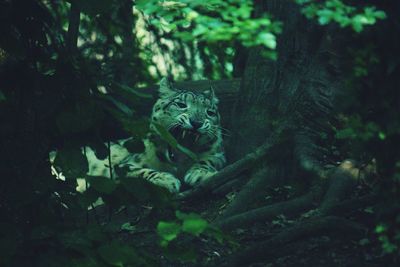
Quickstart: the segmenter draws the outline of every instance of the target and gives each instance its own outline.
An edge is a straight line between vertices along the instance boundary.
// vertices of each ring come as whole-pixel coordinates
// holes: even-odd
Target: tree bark
[[[256,15],[265,12],[271,14],[274,19],[282,21],[284,25],[283,32],[278,38],[278,59],[274,61],[263,57],[263,48],[258,47],[250,50],[237,101],[234,107],[231,118],[232,130],[236,146],[227,147],[227,160],[237,160],[254,150],[271,138],[281,138],[280,145],[271,153],[265,155],[265,159],[253,170],[256,174],[260,169],[267,168],[267,172],[280,169],[278,179],[283,183],[289,178],[293,177],[309,182],[310,172],[319,174],[322,170],[325,149],[321,145],[321,136],[328,133],[331,128],[329,123],[332,118],[332,95],[336,85],[337,73],[335,66],[335,59],[328,30],[305,18],[300,12],[300,7],[290,0],[272,0],[268,1],[256,1]],[[249,182],[236,197],[226,211],[227,215],[232,216],[237,212],[245,210],[255,196],[269,184],[268,175],[256,181]]]
[[[255,48],[250,51],[237,102],[232,115],[232,123],[238,145],[231,148],[229,155],[234,158],[239,158],[251,151],[264,142],[275,128],[274,121],[280,116],[289,114],[293,112],[302,117],[306,116],[307,108],[313,109],[318,108],[321,114],[313,120],[321,119],[325,113],[329,113],[331,89],[331,84],[328,80],[326,61],[320,57],[328,47],[325,33],[323,28],[306,19],[300,12],[298,6],[290,0],[258,1],[256,6],[259,13],[268,12],[276,19],[284,23],[283,33],[278,37],[278,59],[273,61],[262,56],[263,48]],[[300,126],[303,121],[310,118],[304,118],[295,126]]]

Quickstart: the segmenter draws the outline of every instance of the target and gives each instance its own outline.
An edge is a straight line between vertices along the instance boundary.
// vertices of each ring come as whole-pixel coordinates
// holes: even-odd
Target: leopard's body
[[[86,149],[86,153],[89,163],[89,175],[111,176],[119,174],[119,169],[124,176],[143,178],[155,184],[166,188],[171,192],[179,192],[182,182],[194,187],[217,172],[225,163],[220,118],[217,107],[218,101],[212,89],[202,92],[196,92],[174,89],[164,78],[160,83],[159,98],[153,107],[150,125],[150,131],[143,141],[144,153],[131,154],[123,145],[130,140],[123,140],[111,144],[111,160],[113,167],[117,172],[110,173],[109,159],[99,160],[92,149]],[[195,153],[195,160],[189,157],[178,149],[172,147],[159,134],[160,127],[169,131],[180,144]]]

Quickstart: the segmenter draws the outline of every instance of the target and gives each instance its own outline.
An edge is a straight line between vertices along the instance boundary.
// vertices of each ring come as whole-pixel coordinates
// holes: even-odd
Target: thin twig
[[[75,52],[77,49],[77,43],[79,31],[80,19],[80,11],[78,6],[77,3],[73,2],[72,1],[69,16],[69,22],[67,38],[66,43],[67,43],[67,47],[70,52]]]

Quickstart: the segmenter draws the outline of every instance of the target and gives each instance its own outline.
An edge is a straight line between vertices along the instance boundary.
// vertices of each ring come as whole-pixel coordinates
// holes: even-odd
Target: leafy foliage
[[[177,219],[174,221],[160,221],[157,226],[157,232],[161,240],[160,243],[163,248],[166,255],[172,259],[178,259],[182,261],[195,261],[197,254],[193,245],[193,238],[200,237],[201,235],[210,237],[216,240],[220,244],[226,242],[233,246],[237,244],[218,229],[211,225],[197,214],[193,213],[184,213],[178,210],[175,214]]]
[[[377,225],[375,231],[382,245],[382,249],[385,253],[389,254],[397,252],[400,250],[399,246],[400,242],[400,232],[399,228],[400,218],[398,215],[393,223],[392,221],[390,226],[387,225],[382,223]],[[390,234],[391,231],[395,231],[391,233]]]
[[[377,208],[376,221],[377,226],[376,231],[384,252],[400,255],[398,236],[399,228],[396,216],[393,215],[394,210],[398,209],[398,195],[400,191],[399,175],[400,169],[399,138],[400,134],[399,115],[397,110],[399,95],[397,88],[399,72],[398,50],[395,44],[399,42],[398,37],[388,43],[386,37],[394,34],[390,32],[393,28],[392,20],[388,19],[381,22],[380,28],[372,28],[356,36],[354,43],[350,44],[345,53],[347,57],[351,58],[346,69],[348,78],[344,84],[344,95],[338,97],[339,124],[336,130],[336,137],[346,157],[353,158],[368,165],[372,163],[376,164],[376,171],[379,175],[371,187],[383,198],[383,203]],[[384,2],[376,7],[385,8],[389,18],[394,15]],[[378,20],[385,16],[374,8]]]
[[[281,30],[281,24],[265,14],[255,17],[253,1],[240,1],[236,0],[224,1],[160,1],[152,0],[150,1],[137,1],[136,9],[141,12],[148,30],[152,35],[160,37],[155,46],[161,50],[160,58],[174,57],[177,61],[172,64],[166,60],[166,64],[177,71],[167,73],[171,75],[180,76],[190,76],[195,79],[206,77],[215,79],[227,77],[231,77],[236,58],[234,52],[236,48],[241,47],[262,46],[266,48],[265,55],[275,59],[276,36]],[[184,74],[176,68],[176,64],[180,64],[185,70]],[[186,53],[176,53],[176,48],[179,48]],[[158,51],[150,48],[154,56]]]
[[[192,40],[194,39],[209,42],[230,41],[236,39],[240,41],[245,46],[250,46],[261,45],[274,50],[276,46],[276,39],[275,35],[281,31],[280,23],[274,22],[267,16],[256,18],[252,18],[252,14],[254,10],[252,1],[240,1],[236,0],[222,1],[215,0],[206,2],[197,0],[195,1],[170,1],[166,2],[152,1],[138,1],[137,7],[143,11],[146,15],[152,15],[151,23],[167,31],[184,40]]]
[[[350,27],[356,32],[361,32],[365,26],[375,24],[378,20],[387,18],[385,12],[381,10],[378,10],[374,7],[364,7],[360,10],[353,6],[347,5],[343,1],[339,0],[327,0],[323,3],[319,3],[318,1],[310,0],[296,0],[297,4],[303,5],[302,11],[308,19],[317,18],[320,25],[326,25],[332,22],[336,23],[341,27]]]

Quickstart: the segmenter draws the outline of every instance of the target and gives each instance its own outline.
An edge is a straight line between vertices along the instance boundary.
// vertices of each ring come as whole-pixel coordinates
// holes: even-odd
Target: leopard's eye
[[[211,117],[217,116],[216,115],[216,111],[214,110],[208,109],[207,111],[207,115]]]
[[[187,104],[186,104],[182,102],[177,102],[175,103],[178,108],[183,109],[187,108]]]

